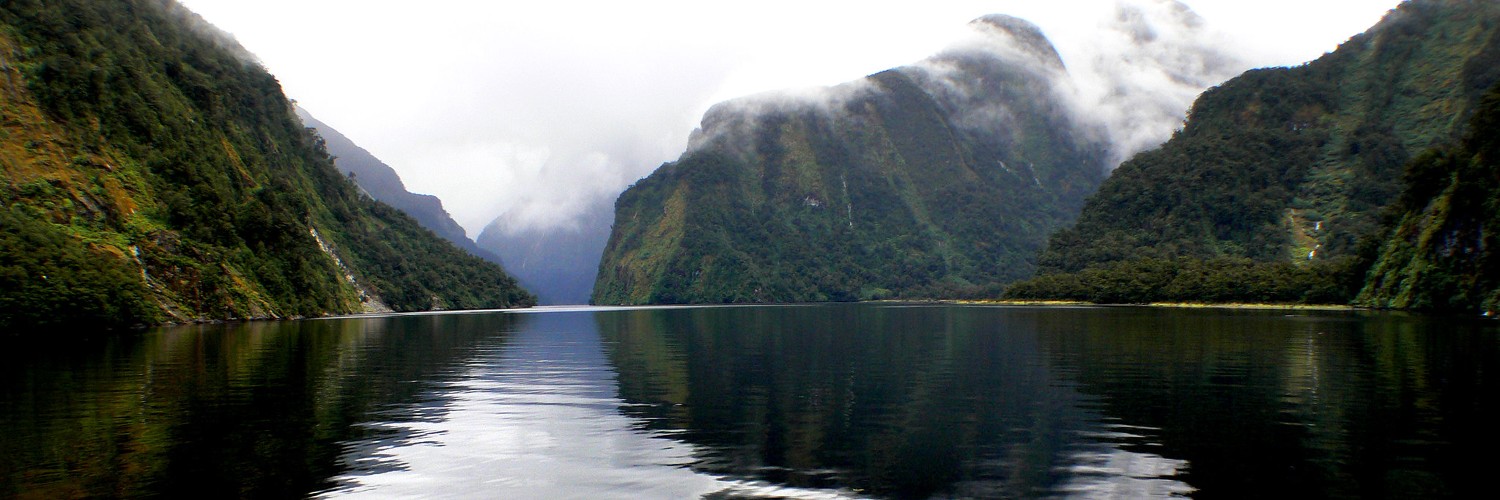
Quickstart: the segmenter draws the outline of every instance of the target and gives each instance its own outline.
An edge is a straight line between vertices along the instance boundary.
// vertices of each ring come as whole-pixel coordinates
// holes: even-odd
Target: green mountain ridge
[[[476,256],[497,264],[501,263],[500,258],[489,251],[481,248],[474,241],[469,239],[465,231],[444,208],[440,199],[433,195],[412,193],[408,190],[397,172],[391,167],[329,125],[319,120],[300,106],[295,106],[296,114],[307,127],[316,129],[325,142],[325,146],[339,171],[349,175],[364,192],[376,200],[387,204],[409,215],[421,225],[444,239]]]
[[[6,205],[0,217],[0,326],[15,333],[46,326],[117,326],[241,318],[280,318],[376,311],[524,306],[535,301],[499,268],[442,241],[401,212],[367,198],[334,167],[321,138],[302,127],[276,80],[257,64],[246,61],[243,48],[173,1],[17,0],[0,3],[0,198]]]
[[[924,62],[807,95],[764,94],[720,104],[707,112],[686,153],[625,191],[616,202],[615,225],[604,253],[591,302],[598,304],[786,302],[981,295],[994,292],[1001,284],[1029,276],[1048,233],[1070,222],[1084,198],[1103,179],[1107,149],[1076,123],[1054,85],[1066,72],[1056,52],[1033,24],[1005,16],[988,16],[970,24],[990,45],[952,49]]]
[[[1500,81],[1500,3],[1457,0],[1410,0],[1388,14],[1379,24],[1317,60],[1298,67],[1253,70],[1204,93],[1194,105],[1184,128],[1160,148],[1139,154],[1119,167],[1087,202],[1075,225],[1054,235],[1040,258],[1039,277],[1011,288],[1006,295],[1018,298],[1063,298],[1109,302],[1145,302],[1167,300],[1239,300],[1348,303],[1365,284],[1365,276],[1388,208],[1409,186],[1403,183],[1403,166],[1427,149],[1458,142],[1485,91]],[[1409,292],[1365,292],[1360,303],[1399,307],[1433,307],[1441,301],[1376,300]]]

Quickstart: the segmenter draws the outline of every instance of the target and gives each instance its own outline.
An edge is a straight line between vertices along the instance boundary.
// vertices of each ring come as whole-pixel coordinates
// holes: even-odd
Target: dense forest
[[[402,213],[365,196],[334,167],[320,137],[299,122],[276,80],[228,37],[172,1],[17,0],[0,3],[0,202],[0,326],[14,332],[45,325],[123,326],[212,319],[309,316],[369,311],[525,306],[535,300],[500,269],[441,240]]]
[[[1104,177],[1107,148],[1075,123],[1053,86],[1067,74],[1055,50],[1036,27],[1013,17],[990,16],[971,23],[1008,52],[956,48],[919,64],[883,72],[812,96],[760,95],[723,103],[709,110],[686,153],[628,189],[617,199],[614,228],[601,263],[592,301],[598,304],[782,302],[993,295],[1005,283],[1030,276],[1048,234],[1073,220],[1083,200]]]
[[[1394,217],[1392,201],[1407,199],[1437,178],[1410,175],[1437,155],[1423,151],[1459,142],[1485,91],[1500,79],[1500,5],[1489,2],[1414,0],[1401,5],[1374,28],[1349,40],[1332,53],[1300,67],[1257,69],[1204,93],[1194,105],[1184,129],[1160,148],[1140,154],[1123,164],[1086,203],[1076,225],[1055,234],[1040,258],[1038,278],[1013,286],[1005,295],[1015,298],[1063,298],[1101,302],[1203,301],[1350,302],[1399,307],[1444,308],[1458,305],[1437,299],[1393,299],[1413,292],[1390,290],[1413,285],[1372,274],[1382,292],[1365,290],[1365,274]],[[1399,251],[1405,244],[1389,243],[1382,252]]]
[[[1478,113],[1473,117],[1468,137],[1457,145],[1429,150],[1407,165],[1403,174],[1405,187],[1387,214],[1388,225],[1368,247],[1379,249],[1365,259],[1369,271],[1356,303],[1366,306],[1440,310],[1500,312],[1500,236],[1492,229],[1500,226],[1500,85],[1486,93]]]

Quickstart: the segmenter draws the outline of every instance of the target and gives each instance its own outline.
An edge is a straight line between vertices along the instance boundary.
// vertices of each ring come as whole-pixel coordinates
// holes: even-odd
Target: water
[[[63,341],[0,340],[0,496],[30,498],[107,497],[847,498],[1176,497],[1445,497],[1489,491],[1500,438],[1500,327],[1491,321],[1390,314],[1105,308],[1039,308],[861,304],[814,306],[551,310],[417,315],[167,328],[133,335],[71,336]]]

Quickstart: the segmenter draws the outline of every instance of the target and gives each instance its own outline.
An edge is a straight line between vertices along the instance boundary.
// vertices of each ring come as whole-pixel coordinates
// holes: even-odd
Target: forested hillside
[[[368,195],[409,215],[424,227],[453,244],[475,255],[498,264],[499,258],[486,250],[480,249],[444,208],[441,200],[435,196],[409,192],[398,173],[391,167],[338,131],[315,117],[301,107],[296,107],[296,114],[306,126],[316,129],[319,136],[323,138],[328,153],[333,157],[336,168],[347,175]]]
[[[404,310],[517,306],[534,300],[499,269],[440,240],[398,211],[368,198],[333,167],[320,138],[302,126],[276,80],[227,37],[172,1],[14,0],[0,4],[0,197],[0,326],[13,331],[41,325],[74,324],[117,326],[211,319],[309,316],[385,309]]]
[[[1468,138],[1454,146],[1430,150],[1407,165],[1403,176],[1405,187],[1388,214],[1389,228],[1379,234],[1379,249],[1371,259],[1367,280],[1356,302],[1366,306],[1442,310],[1500,312],[1500,237],[1493,228],[1500,228],[1500,86],[1494,87],[1482,100],[1480,109],[1471,122]]]
[[[1105,175],[1107,148],[1073,120],[1058,90],[1066,71],[1053,47],[1036,27],[1013,17],[989,16],[971,24],[987,38],[985,45],[950,50],[924,62],[807,95],[769,94],[727,102],[710,109],[685,154],[628,189],[617,201],[614,228],[601,263],[592,301],[601,304],[831,301],[907,297],[946,297],[993,294],[1001,284],[1031,275],[1047,234],[1071,221],[1083,200]]]
[[[1118,168],[1085,205],[1076,225],[1053,236],[1040,261],[1040,277],[1008,290],[1010,297],[1136,302],[1159,300],[1250,300],[1348,302],[1362,286],[1366,262],[1359,260],[1360,242],[1382,232],[1382,213],[1403,189],[1402,166],[1428,148],[1457,141],[1485,90],[1500,80],[1500,3],[1453,0],[1414,0],[1403,4],[1368,32],[1353,37],[1334,52],[1303,66],[1254,70],[1204,93],[1194,105],[1184,129],[1161,147],[1138,155]],[[1174,287],[1164,285],[1179,274],[1210,285]],[[1140,269],[1158,269],[1165,273],[1142,273]]]

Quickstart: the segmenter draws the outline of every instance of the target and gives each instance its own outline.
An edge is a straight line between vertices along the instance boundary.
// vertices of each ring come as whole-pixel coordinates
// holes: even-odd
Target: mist
[[[1187,23],[1171,4],[1139,0],[1124,2],[1137,13],[1122,15],[1115,1],[958,0],[922,5],[771,0],[744,4],[676,1],[541,3],[443,1],[420,5],[388,1],[183,0],[183,4],[230,33],[276,75],[290,96],[399,171],[412,191],[438,195],[472,237],[497,218],[515,230],[577,227],[590,206],[611,200],[624,188],[687,150],[689,134],[712,105],[732,98],[788,88],[822,88],[921,60],[963,41],[965,22],[999,12],[1035,22],[1052,42],[1077,86],[1079,114],[1100,122],[1120,159],[1168,138],[1197,92],[1250,67],[1306,62],[1374,23],[1396,0],[1193,2],[1203,17]]]
[[[953,41],[930,57],[899,67],[941,103],[949,104],[958,126],[980,135],[1004,137],[1017,118],[1005,99],[996,99],[985,80],[995,71],[1031,73],[1047,87],[1026,90],[1030,94],[1049,93],[1068,105],[1076,129],[1110,149],[1109,169],[1137,153],[1161,144],[1182,126],[1189,106],[1203,90],[1251,68],[1248,58],[1232,52],[1229,36],[1212,28],[1186,4],[1171,0],[1117,1],[1111,14],[1097,19],[1088,38],[1071,40],[1067,62],[1045,32],[1028,20],[1001,14],[986,15],[954,29]],[[833,86],[786,89],[732,99],[711,107],[689,139],[688,153],[711,144],[721,151],[737,152],[746,148],[722,142],[721,137],[746,138],[761,115],[777,112],[822,111],[830,120],[844,116],[832,112],[872,88],[868,78]]]
[[[1210,26],[1188,6],[1176,1],[1121,3],[1112,17],[1101,22],[1094,37],[1081,41],[1083,45],[1070,64],[1074,94],[1075,113],[1082,119],[1095,122],[1104,133],[1113,153],[1110,165],[1116,165],[1139,152],[1159,145],[1182,126],[1187,111],[1197,96],[1209,87],[1229,79],[1251,68],[1247,55],[1235,52],[1236,46],[1228,36]]]
[[[1044,27],[1035,36],[997,36],[998,27],[991,21],[952,25],[947,41],[923,59],[910,60],[903,70],[921,73],[931,92],[949,94],[948,102],[969,102],[959,125],[978,130],[1002,130],[1008,119],[1003,104],[962,97],[974,83],[961,80],[968,74],[955,68],[964,57],[973,56],[1002,60],[1021,68],[1048,73],[1054,83],[1053,91],[1070,104],[1081,129],[1093,130],[1111,150],[1110,169],[1141,151],[1158,146],[1182,126],[1188,108],[1202,91],[1252,68],[1263,55],[1212,26],[1187,5],[1171,0],[1127,0],[1099,4],[1095,10],[1070,17],[1071,27],[1055,40]],[[548,150],[547,159],[520,173],[519,182],[551,188],[525,190],[518,196],[496,201],[500,214],[491,229],[517,234],[549,227],[578,232],[584,208],[612,198],[663,163],[751,124],[760,113],[811,108],[833,109],[869,88],[862,75],[854,75],[838,85],[790,87],[736,97],[702,110],[702,105],[677,107],[670,116],[657,111],[618,103],[636,103],[623,92],[612,95],[603,122],[552,132],[555,139],[576,131],[580,134],[563,140],[575,146],[565,151]],[[598,110],[581,111],[598,119]],[[729,67],[714,67],[707,71],[730,71]],[[689,120],[700,114],[704,117],[696,124]],[[979,17],[993,21],[1007,16]]]

